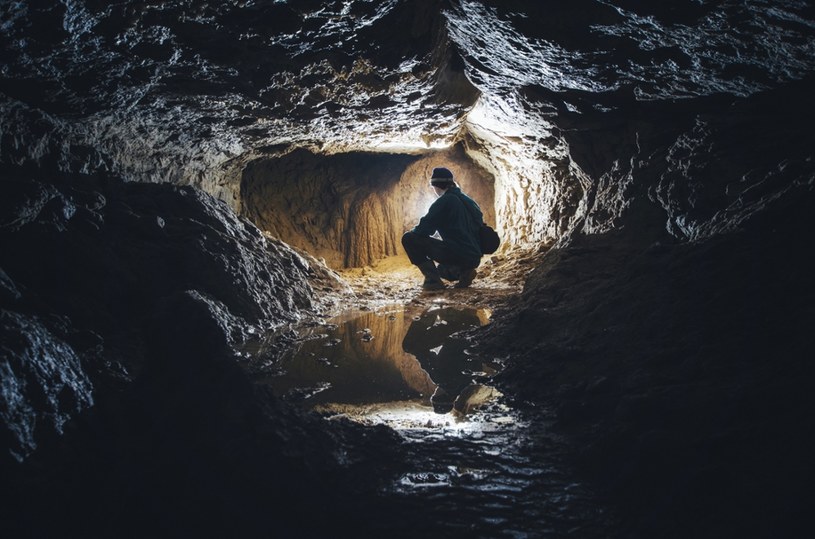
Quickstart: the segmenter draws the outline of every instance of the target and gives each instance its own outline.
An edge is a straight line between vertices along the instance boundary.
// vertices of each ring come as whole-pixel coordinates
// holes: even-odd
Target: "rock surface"
[[[25,493],[8,512],[20,511],[19,527],[40,520],[26,502],[37,499],[39,481],[54,489],[42,514],[71,515],[72,531],[83,532],[79,509],[98,506],[103,532],[141,514],[157,514],[168,499],[179,515],[196,516],[197,501],[212,513],[211,525],[241,514],[251,532],[265,509],[239,502],[286,498],[268,487],[280,473],[283,492],[345,481],[363,490],[371,485],[344,474],[343,451],[350,446],[364,454],[364,433],[339,428],[327,435],[265,394],[252,391],[234,368],[236,348],[254,330],[274,328],[343,303],[349,293],[330,270],[279,240],[323,258],[334,268],[369,265],[399,251],[398,237],[422,211],[421,183],[430,167],[449,163],[492,215],[506,244],[486,268],[495,281],[534,262],[517,302],[497,315],[482,348],[507,362],[502,392],[556,413],[563,434],[581,448],[577,461],[628,518],[620,534],[646,537],[803,536],[811,498],[813,434],[808,422],[813,289],[809,253],[815,167],[812,96],[815,85],[815,9],[801,0],[727,0],[656,3],[610,0],[546,2],[481,0],[116,2],[27,0],[0,6],[0,242],[2,319],[3,476]],[[60,508],[88,469],[97,493]],[[203,493],[241,490],[258,494],[221,506]],[[211,460],[218,463],[212,491],[193,481]],[[132,498],[111,496],[119,484],[133,485]],[[134,500],[143,491],[168,493],[149,502]],[[268,454],[285,464],[253,467]],[[205,438],[200,460],[184,463]],[[291,441],[306,457],[285,455]],[[291,507],[308,507],[306,499],[295,494]],[[143,479],[127,470],[155,470]],[[263,232],[231,211],[250,217]]]
[[[336,508],[325,513],[332,526],[357,526],[353,511],[336,505],[339,497],[329,492],[332,479],[349,474],[340,484],[353,484],[363,458],[368,465],[378,459],[368,454],[340,457],[343,445],[374,438],[378,447],[391,443],[384,433],[330,428],[283,407],[271,393],[251,386],[241,367],[240,347],[251,335],[315,315],[332,305],[315,296],[314,288],[350,293],[329,271],[312,269],[306,259],[278,241],[265,238],[250,222],[236,216],[225,204],[194,188],[125,183],[113,178],[62,178],[56,184],[33,181],[19,170],[20,179],[2,181],[4,217],[0,233],[3,272],[2,335],[2,411],[3,530],[13,536],[63,534],[74,536],[120,533],[125,522],[133,522],[129,534],[170,536],[191,530],[255,535],[267,525],[251,500],[284,505],[294,512],[278,515],[277,529],[323,534],[323,521],[311,524],[300,511],[324,495]],[[361,491],[378,482],[373,478],[360,486]]]
[[[117,180],[76,178],[56,184],[31,181],[19,170],[20,178],[2,181],[3,221],[0,230],[4,290],[2,323],[4,446],[20,461],[36,448],[38,439],[51,433],[62,433],[65,422],[93,403],[96,381],[106,388],[137,375],[146,360],[144,348],[152,339],[149,325],[163,301],[183,293],[206,305],[229,346],[236,350],[250,335],[301,319],[326,307],[314,294],[314,286],[344,288],[312,269],[307,260],[276,240],[268,240],[253,225],[237,217],[226,205],[194,188],[123,183]]]
[[[11,457],[21,463],[37,446],[37,442],[44,437],[63,434],[65,425],[70,419],[93,404],[93,387],[74,350],[35,318],[4,310],[0,313],[2,338],[2,398],[3,446],[8,452],[5,458]]]
[[[528,246],[557,239],[595,206],[594,217],[619,215],[625,205],[594,196],[608,182],[620,185],[634,151],[629,149],[663,134],[633,131],[622,139],[608,138],[609,148],[593,147],[592,153],[606,162],[587,165],[574,154],[586,150],[571,136],[576,122],[602,130],[639,111],[663,114],[660,104],[694,103],[686,108],[669,106],[663,127],[683,125],[691,141],[696,103],[719,95],[737,100],[806,76],[814,65],[811,6],[794,0],[719,1],[702,4],[686,1],[662,9],[629,2],[586,1],[545,5],[528,2],[401,0],[375,5],[369,2],[191,2],[179,0],[159,3],[120,2],[114,6],[92,2],[19,2],[3,7],[3,48],[6,65],[0,78],[3,163],[30,163],[75,171],[112,170],[130,180],[196,184],[239,209],[241,174],[247,163],[264,156],[278,157],[299,146],[319,153],[408,151],[419,154],[465,140],[470,156],[496,178],[497,223],[512,244]],[[664,203],[683,204],[682,193]],[[604,217],[598,227],[615,226]]]

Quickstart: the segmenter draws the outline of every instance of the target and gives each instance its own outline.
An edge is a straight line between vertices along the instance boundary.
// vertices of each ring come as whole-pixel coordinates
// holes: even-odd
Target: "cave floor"
[[[352,421],[366,426],[392,429],[399,439],[397,474],[376,500],[383,515],[408,537],[434,533],[444,537],[465,534],[469,537],[606,536],[612,517],[567,467],[568,444],[551,431],[552,411],[526,406],[517,410],[510,398],[489,385],[492,376],[500,371],[505,358],[481,358],[467,348],[479,331],[489,324],[492,312],[509,308],[534,257],[513,257],[508,260],[496,257],[483,264],[472,288],[425,292],[420,289],[421,275],[405,258],[392,257],[371,268],[347,270],[340,274],[353,288],[357,300],[336,317],[295,329],[296,336],[274,360],[262,362],[255,371],[255,381],[269,385],[285,400],[316,412],[329,421]]]
[[[478,274],[471,287],[464,289],[454,288],[450,282],[447,289],[439,291],[423,291],[420,286],[422,277],[418,269],[410,264],[406,256],[392,256],[381,261],[372,267],[345,269],[340,272],[341,277],[350,285],[356,295],[356,307],[364,309],[374,309],[387,305],[399,303],[421,307],[436,303],[448,303],[495,310],[507,305],[509,299],[521,291],[525,274],[531,270],[534,262],[543,254],[518,253],[507,256],[486,257],[478,269]]]

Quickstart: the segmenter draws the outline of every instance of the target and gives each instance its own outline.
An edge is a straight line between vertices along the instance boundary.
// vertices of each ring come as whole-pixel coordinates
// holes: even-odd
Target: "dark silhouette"
[[[466,373],[470,360],[464,352],[469,342],[455,335],[457,332],[479,326],[480,322],[475,310],[470,309],[464,310],[447,307],[426,311],[411,324],[404,338],[402,346],[404,351],[416,356],[422,367],[438,387],[430,399],[435,412],[444,414],[452,410],[455,399],[462,390],[472,383],[472,376]]]
[[[424,276],[423,288],[430,290],[446,288],[441,278],[452,281],[458,281],[455,286],[459,288],[469,287],[476,275],[476,269],[479,265],[482,254],[479,244],[478,232],[483,219],[481,210],[477,203],[461,191],[455,182],[451,171],[443,167],[433,168],[430,183],[438,197],[417,225],[403,236],[402,244],[411,262],[418,267]],[[437,231],[441,239],[432,237]]]

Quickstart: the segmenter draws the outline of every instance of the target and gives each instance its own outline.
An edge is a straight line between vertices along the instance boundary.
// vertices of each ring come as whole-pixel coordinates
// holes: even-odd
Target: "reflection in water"
[[[383,507],[421,507],[426,519],[394,522],[394,528],[411,530],[411,536],[467,537],[473,539],[504,537],[604,537],[592,529],[605,518],[592,501],[590,494],[561,469],[558,459],[565,451],[558,438],[549,434],[547,425],[536,418],[534,425],[523,413],[500,402],[491,388],[473,383],[473,379],[494,374],[492,368],[467,353],[467,342],[460,332],[487,324],[488,312],[439,305],[419,313],[400,306],[373,312],[352,312],[299,336],[305,339],[262,379],[283,396],[325,413],[327,419],[348,418],[364,424],[386,425],[396,430],[405,442],[400,455],[402,472],[389,489],[382,491]],[[411,509],[403,514],[416,515]]]
[[[289,400],[303,400],[305,404],[346,413],[353,407],[375,408],[381,412],[384,403],[399,403],[402,408],[431,405],[439,414],[451,411],[458,394],[463,395],[456,405],[458,412],[467,413],[471,407],[494,396],[492,389],[472,384],[473,377],[486,374],[484,365],[466,352],[467,341],[455,333],[485,325],[490,314],[485,310],[434,306],[420,314],[409,313],[402,305],[373,312],[350,312],[332,321],[330,325],[312,329],[304,336],[305,340],[283,358],[276,371],[263,380]]]
[[[464,338],[454,335],[459,331],[486,324],[485,314],[473,309],[464,310],[448,307],[428,310],[420,316],[415,317],[403,339],[402,348],[416,357],[423,368],[437,385],[431,400],[434,410],[439,413],[447,413],[452,409],[456,397],[466,388],[472,384],[473,376],[481,371],[481,362],[465,353],[468,343]]]

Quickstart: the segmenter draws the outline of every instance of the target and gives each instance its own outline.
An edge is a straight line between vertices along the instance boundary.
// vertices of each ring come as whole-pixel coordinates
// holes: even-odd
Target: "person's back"
[[[436,192],[438,198],[414,228],[403,236],[402,243],[412,263],[419,267],[425,277],[423,287],[427,289],[438,289],[445,288],[442,277],[448,280],[458,280],[457,287],[468,287],[476,275],[475,269],[480,263],[481,254],[478,237],[478,231],[483,218],[480,208],[476,202],[461,191],[454,181],[452,173],[444,167],[434,168],[430,182]],[[432,237],[438,231],[441,241]]]

